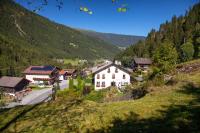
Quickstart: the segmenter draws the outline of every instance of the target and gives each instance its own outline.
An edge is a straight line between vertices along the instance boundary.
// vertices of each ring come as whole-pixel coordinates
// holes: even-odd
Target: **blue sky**
[[[132,35],[139,35],[146,36],[152,28],[158,29],[160,24],[165,22],[167,20],[171,20],[172,16],[176,15],[177,16],[184,15],[186,11],[196,3],[199,1],[197,0],[119,0],[114,4],[109,0],[63,0],[64,4],[63,8],[60,11],[56,6],[56,0],[47,0],[49,1],[48,5],[44,7],[41,11],[37,12],[37,13],[50,19],[56,22],[72,27],[91,30],[102,32],[111,33],[125,34]],[[19,3],[28,9],[32,10],[40,4],[42,0],[15,0]],[[80,12],[79,9],[80,6],[85,6],[92,10],[94,14],[90,15],[84,12]],[[123,4],[127,4],[128,10],[126,13],[117,12],[117,8]],[[36,1],[32,4],[28,6],[27,1]]]

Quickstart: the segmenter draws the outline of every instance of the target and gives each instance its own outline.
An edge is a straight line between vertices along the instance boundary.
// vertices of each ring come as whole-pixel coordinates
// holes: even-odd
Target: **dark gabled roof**
[[[132,72],[119,65],[117,65],[113,63],[109,63],[104,66],[101,66],[100,68],[95,71],[91,72],[94,74],[96,74],[103,70],[104,70],[110,67],[110,66],[114,66],[123,71],[129,74]]]
[[[16,85],[17,87],[17,83],[18,84],[23,80],[27,80],[22,77],[14,77],[2,76],[4,77],[0,78],[0,85],[1,87],[5,87],[14,88]],[[29,80],[26,81],[31,82]]]
[[[29,67],[22,73],[27,74],[48,74],[48,75],[52,73],[56,68],[57,67],[51,66],[31,66]]]
[[[68,73],[66,74],[72,74],[76,72],[76,69],[62,69]]]
[[[134,58],[134,62],[137,64],[149,65],[152,64],[152,60],[148,58]]]

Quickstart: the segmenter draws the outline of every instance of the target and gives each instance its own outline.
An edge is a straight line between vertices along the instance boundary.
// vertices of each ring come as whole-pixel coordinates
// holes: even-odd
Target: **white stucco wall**
[[[25,78],[31,81],[31,83],[38,83],[38,81],[34,81],[33,78],[50,78],[50,76],[48,75],[25,75]]]
[[[110,69],[110,73],[108,73],[108,68],[103,70],[96,74],[94,76],[94,80],[95,90],[100,90],[98,89],[106,88],[112,85],[110,84],[113,82],[117,83],[116,84],[116,87],[120,88],[124,86],[123,85],[124,83],[129,84],[130,84],[130,76],[127,72],[123,71],[118,68],[118,73],[115,73],[116,66],[115,68],[115,66],[111,66],[109,67]],[[96,86],[98,81],[99,83],[100,81],[100,87],[98,87]],[[103,81],[104,83],[105,81],[105,87],[103,87],[101,86]],[[112,74],[115,74],[115,79],[112,79]],[[102,79],[102,75],[105,74],[105,79]],[[100,75],[100,77],[98,80],[97,77],[98,73]],[[123,80],[123,76],[124,74],[126,78],[124,79]]]
[[[59,75],[59,80],[62,80],[60,81],[64,80],[64,75]]]

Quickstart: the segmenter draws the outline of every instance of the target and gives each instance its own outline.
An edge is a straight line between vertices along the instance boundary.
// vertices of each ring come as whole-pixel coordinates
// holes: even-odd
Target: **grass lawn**
[[[69,64],[69,63],[73,65],[73,66],[77,66],[79,62],[79,59],[64,59],[64,64]]]
[[[181,132],[179,133],[200,132],[200,81],[199,83],[200,76],[200,72],[196,72],[189,74],[178,74],[177,78],[178,82],[175,86],[167,86],[155,87],[153,91],[149,93],[144,97],[140,99],[127,101],[107,103],[98,103],[90,101],[73,98],[73,96],[68,96],[71,98],[59,98],[55,101],[38,105],[19,107],[7,110],[0,111],[0,128],[4,128],[3,132],[51,132],[115,132],[154,132]]]

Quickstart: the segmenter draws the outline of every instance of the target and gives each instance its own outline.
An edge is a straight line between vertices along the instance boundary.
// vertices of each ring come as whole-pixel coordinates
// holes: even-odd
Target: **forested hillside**
[[[121,47],[127,47],[133,44],[136,44],[138,41],[143,40],[146,38],[143,36],[127,35],[118,34],[108,33],[103,33],[87,30],[79,30],[82,32],[87,35],[101,39],[111,44]]]
[[[135,45],[131,46],[121,53],[116,57],[122,60],[127,64],[129,63],[131,59],[135,56],[142,57],[150,57],[154,59],[154,62],[158,63],[160,61],[157,57],[163,57],[163,61],[168,59],[168,55],[175,59],[175,61],[177,63],[183,62],[189,60],[200,57],[200,3],[199,3],[195,5],[187,12],[186,12],[185,16],[174,16],[170,22],[166,21],[165,23],[161,24],[159,30],[157,31],[153,29],[151,31],[143,42],[141,41]],[[177,61],[175,58],[177,54]]]
[[[78,58],[92,60],[99,58],[112,58],[115,54],[119,52],[118,48],[99,39],[91,37],[81,33],[80,31],[55,23],[28,10],[15,3],[11,0],[1,0],[0,3],[0,66],[1,72],[4,75],[10,71],[10,67],[16,68],[19,67],[23,67],[29,65],[43,64],[51,62],[53,58]]]

